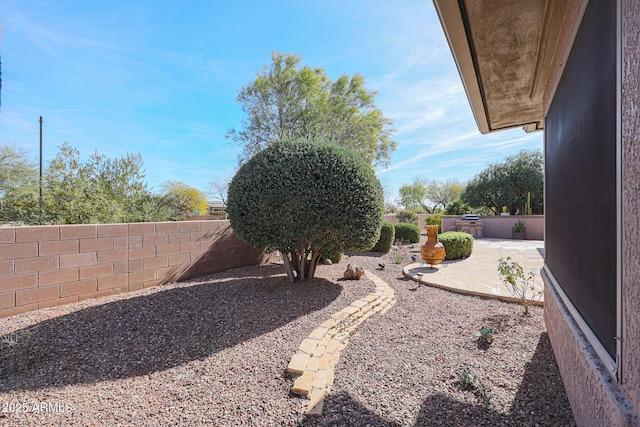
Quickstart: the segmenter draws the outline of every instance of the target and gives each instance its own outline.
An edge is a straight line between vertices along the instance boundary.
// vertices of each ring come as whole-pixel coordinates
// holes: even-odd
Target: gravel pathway
[[[401,266],[392,263],[390,256],[363,252],[332,266],[321,266],[313,283],[288,284],[281,266],[246,267],[190,281],[28,313],[0,320],[0,333],[17,330],[17,345],[0,344],[0,425],[155,426],[186,425],[247,426],[304,425],[403,426],[460,425],[575,425],[542,320],[542,308],[533,307],[531,317],[521,318],[522,308],[513,304],[465,296],[422,286],[402,278]],[[333,392],[326,398],[323,417],[304,418],[306,401],[291,394],[293,379],[284,370],[300,342],[318,325],[335,312],[373,291],[371,281],[339,281],[348,262],[371,270],[396,290],[397,304],[385,314],[373,316],[357,328],[337,364]],[[461,389],[456,373],[466,368],[481,380],[491,401],[483,404],[479,391]],[[482,325],[495,328],[495,343],[481,347],[473,335]],[[380,262],[387,264],[383,271],[375,270]]]

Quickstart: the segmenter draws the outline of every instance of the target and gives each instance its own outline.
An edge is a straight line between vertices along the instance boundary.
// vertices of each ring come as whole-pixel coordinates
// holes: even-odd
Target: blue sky
[[[39,146],[38,116],[44,116],[44,166],[64,141],[79,149],[84,158],[96,150],[114,158],[129,152],[142,154],[149,188],[158,191],[165,180],[179,180],[206,191],[212,181],[234,175],[240,148],[223,138],[228,128],[239,128],[243,114],[235,99],[239,89],[250,82],[269,60],[273,51],[299,54],[305,66],[323,67],[332,80],[343,74],[363,74],[367,89],[377,91],[376,103],[394,123],[398,147],[388,168],[376,171],[386,191],[395,195],[399,186],[418,177],[436,180],[455,178],[465,182],[487,166],[523,149],[542,149],[542,132],[528,134],[519,129],[482,136],[478,131],[451,54],[431,1],[333,0],[318,2],[284,1],[207,1],[123,0],[100,1],[72,0],[2,0],[0,15],[2,22],[2,103],[0,113],[0,142],[26,148],[37,161]]]

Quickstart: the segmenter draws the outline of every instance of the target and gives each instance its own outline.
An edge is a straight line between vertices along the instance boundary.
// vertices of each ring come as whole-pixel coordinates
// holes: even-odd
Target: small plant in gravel
[[[462,372],[456,372],[461,389],[467,391],[472,391],[478,399],[481,404],[488,406],[491,402],[492,396],[489,388],[478,377],[474,375],[465,367]]]
[[[465,367],[462,372],[456,372],[460,386],[464,390],[473,390],[476,381],[476,377]]]
[[[493,397],[491,393],[489,388],[478,378],[475,392],[476,396],[483,405],[489,406]]]
[[[478,332],[474,332],[479,341],[487,344],[491,344],[493,342],[494,338],[494,330],[493,328],[489,328],[482,326]]]
[[[542,297],[542,292],[537,290],[534,285],[535,275],[535,270],[531,270],[526,274],[523,268],[518,262],[514,261],[509,256],[506,258],[499,258],[498,270],[502,281],[506,284],[512,295],[525,309],[524,315],[529,315],[529,308],[532,300],[538,300]]]
[[[19,332],[12,330],[9,326],[9,332],[3,336],[2,341],[7,349],[7,354],[13,357],[14,369],[17,369],[18,360],[18,353],[22,353],[21,343],[23,338],[28,335],[28,331],[24,330]]]
[[[402,254],[398,248],[397,246],[390,252],[391,260],[396,264],[402,264],[403,262],[403,258]]]

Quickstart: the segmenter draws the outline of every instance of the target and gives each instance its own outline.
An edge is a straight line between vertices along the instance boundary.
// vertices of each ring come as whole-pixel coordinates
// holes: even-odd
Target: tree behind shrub
[[[371,248],[379,238],[380,225],[383,214],[383,194],[382,187],[370,165],[360,156],[349,150],[333,144],[302,140],[278,141],[257,153],[240,168],[230,183],[228,193],[228,210],[231,226],[239,238],[249,244],[265,248],[269,251],[280,251],[290,281],[313,279],[321,254],[347,253]]]
[[[446,252],[445,260],[451,260],[464,258],[470,256],[472,252],[474,238],[470,234],[461,232],[446,232],[438,236],[439,241],[444,245]]]
[[[417,225],[408,223],[399,223],[395,225],[395,238],[398,240],[407,241],[411,243],[418,243],[420,240],[420,231]]]
[[[393,224],[383,220],[381,228],[380,237],[378,241],[371,251],[378,252],[388,253],[391,249],[392,246],[395,239],[395,229]]]
[[[418,215],[414,212],[411,210],[402,210],[396,214],[396,217],[400,223],[405,223],[418,224]]]
[[[441,227],[442,223],[440,214],[433,214],[428,216],[427,216],[425,220],[426,225],[438,225],[438,233],[442,232],[441,231]]]

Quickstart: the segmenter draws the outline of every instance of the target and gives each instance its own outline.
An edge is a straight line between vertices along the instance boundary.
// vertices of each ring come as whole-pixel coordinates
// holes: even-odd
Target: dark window
[[[611,356],[615,356],[616,314],[616,220],[616,2],[608,0],[593,0],[589,3],[545,122],[545,222],[545,249],[547,265],[573,304]]]

